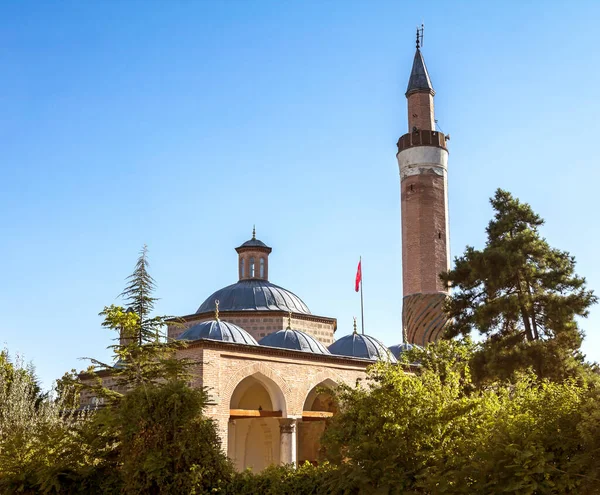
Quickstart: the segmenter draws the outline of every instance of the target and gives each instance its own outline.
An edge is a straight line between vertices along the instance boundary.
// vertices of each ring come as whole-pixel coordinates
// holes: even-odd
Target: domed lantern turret
[[[256,238],[255,227],[253,231],[252,239],[245,242],[240,246],[236,248],[239,258],[239,280],[251,280],[255,279],[268,281],[268,257],[272,249]]]

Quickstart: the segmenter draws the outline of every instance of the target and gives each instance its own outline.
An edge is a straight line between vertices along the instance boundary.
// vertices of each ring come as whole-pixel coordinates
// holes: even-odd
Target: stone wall
[[[301,419],[305,401],[312,389],[325,382],[330,385],[345,383],[352,385],[365,377],[365,369],[371,363],[367,361],[317,355],[295,351],[287,351],[270,348],[253,348],[249,346],[231,345],[216,342],[212,343],[199,341],[199,344],[193,344],[179,352],[182,358],[188,358],[197,361],[193,373],[192,385],[208,387],[213,403],[207,410],[207,415],[215,420],[223,445],[227,446],[228,427],[231,398],[236,388],[243,379],[252,376],[262,383],[270,393],[273,410],[281,410],[283,418]]]
[[[288,324],[288,316],[280,312],[258,311],[249,311],[245,313],[241,312],[230,313],[220,312],[219,318],[224,321],[238,325],[249,333],[258,341],[268,334],[287,328]],[[300,317],[292,315],[291,324],[293,329],[305,332],[313,336],[327,347],[334,341],[334,333],[336,325],[336,319],[313,317]],[[169,328],[168,333],[170,338],[175,338],[186,330],[185,329],[199,322],[213,319],[214,315],[206,314],[185,323],[183,327],[177,327],[173,326]]]
[[[199,340],[178,351],[178,357],[194,361],[191,371],[190,387],[206,387],[212,401],[204,413],[215,422],[223,449],[227,451],[237,469],[253,468],[256,472],[273,463],[287,463],[307,460],[314,462],[318,455],[320,436],[324,427],[324,420],[302,422],[303,410],[328,411],[321,398],[328,396],[316,394],[319,386],[333,387],[343,383],[351,385],[366,377],[365,370],[371,362],[364,360],[315,354],[304,352],[203,340]],[[241,419],[230,419],[230,408],[257,411],[274,411],[276,416]],[[101,372],[102,379],[107,387],[116,389],[114,381],[108,372]],[[82,393],[82,405],[93,405],[95,400],[87,390]],[[83,381],[90,381],[91,377],[82,376]]]

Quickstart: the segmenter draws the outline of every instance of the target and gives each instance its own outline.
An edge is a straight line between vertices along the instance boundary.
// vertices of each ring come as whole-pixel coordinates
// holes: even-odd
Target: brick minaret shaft
[[[445,135],[435,130],[434,103],[434,92],[418,42],[406,95],[408,102],[408,122],[409,132],[399,139],[397,156],[401,181],[402,259],[403,277],[403,326],[408,342],[423,345],[439,338],[446,322],[442,307],[448,292],[438,275],[449,269],[448,201],[447,196],[447,162],[448,154]]]

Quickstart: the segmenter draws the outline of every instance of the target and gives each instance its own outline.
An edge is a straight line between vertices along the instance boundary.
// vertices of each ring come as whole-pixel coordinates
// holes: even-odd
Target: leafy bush
[[[249,470],[241,473],[236,473],[227,487],[225,493],[230,495],[319,495],[344,493],[331,488],[329,481],[337,475],[337,468],[328,463],[318,466],[313,466],[309,462],[295,469],[291,466],[272,466],[259,473],[253,473]]]
[[[444,377],[426,368],[418,375],[405,374],[399,367],[379,363],[370,369],[368,387],[342,387],[340,394],[341,412],[333,419],[322,440],[327,458],[339,467],[330,481],[330,485],[346,494],[356,490],[362,494],[444,493],[467,494],[513,493],[518,494],[566,493],[583,494],[600,493],[598,474],[600,463],[600,403],[598,392],[593,385],[581,385],[571,381],[556,383],[538,380],[534,374],[520,374],[510,383],[495,383],[483,390],[468,386],[468,368],[446,368]]]
[[[62,401],[56,399],[51,395],[42,395],[32,368],[27,366],[18,358],[12,363],[8,357],[8,353],[4,352],[0,372],[0,491],[4,492],[66,493],[70,491],[62,487],[68,485],[77,470],[88,462],[88,458],[77,439],[79,429],[86,418],[85,414],[76,415],[73,411],[66,409]]]
[[[192,389],[182,382],[174,381],[160,386],[139,387],[125,396],[117,408],[114,420],[118,426],[120,442],[119,453],[124,493],[208,493],[226,484],[232,472],[232,467],[220,447],[220,442],[214,423],[201,415],[208,400],[206,392],[202,389]]]

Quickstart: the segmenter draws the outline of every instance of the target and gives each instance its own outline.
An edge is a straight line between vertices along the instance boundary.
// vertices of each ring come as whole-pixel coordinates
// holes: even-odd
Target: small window
[[[260,258],[260,278],[264,278],[265,276],[265,262],[264,258]]]
[[[250,276],[251,278],[255,277],[255,262],[254,257],[251,257],[250,260],[250,264],[249,268],[250,272]]]
[[[242,258],[240,260],[240,278],[244,278],[245,276],[245,260],[246,259]]]

